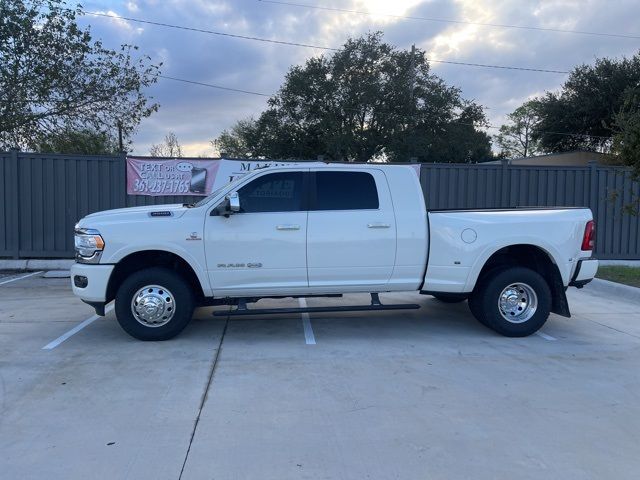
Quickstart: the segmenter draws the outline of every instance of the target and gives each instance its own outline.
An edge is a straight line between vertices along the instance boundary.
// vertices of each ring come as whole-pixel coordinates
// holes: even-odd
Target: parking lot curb
[[[636,267],[640,267],[640,260],[599,260],[599,266],[623,266]]]
[[[4,259],[0,261],[0,270],[9,271],[28,271],[51,270],[69,270],[75,261],[71,259],[38,259],[20,260]]]
[[[591,283],[586,286],[585,288],[592,292],[619,297],[628,300],[640,303],[640,288],[630,286],[602,279],[594,278]]]

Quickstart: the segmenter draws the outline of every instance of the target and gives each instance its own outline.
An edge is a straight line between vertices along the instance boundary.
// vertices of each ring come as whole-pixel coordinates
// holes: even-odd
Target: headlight
[[[85,228],[76,228],[74,241],[77,261],[83,263],[99,263],[100,255],[104,248],[105,244],[103,238],[97,230]]]

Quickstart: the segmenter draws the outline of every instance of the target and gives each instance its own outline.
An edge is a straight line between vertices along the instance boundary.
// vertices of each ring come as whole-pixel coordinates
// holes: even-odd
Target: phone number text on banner
[[[170,159],[165,160],[127,157],[127,194],[132,195],[149,195],[153,196],[168,195],[207,195],[212,191],[220,160]]]

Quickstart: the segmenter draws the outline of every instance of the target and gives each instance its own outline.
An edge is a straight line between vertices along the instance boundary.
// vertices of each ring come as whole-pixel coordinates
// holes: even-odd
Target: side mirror
[[[240,210],[240,201],[239,196],[237,192],[233,192],[226,197],[229,202],[229,210],[234,213],[239,212]]]
[[[211,216],[223,216],[227,218],[232,214],[240,211],[240,203],[239,196],[237,192],[232,192],[231,194],[227,195],[223,201],[216,207],[211,211]]]

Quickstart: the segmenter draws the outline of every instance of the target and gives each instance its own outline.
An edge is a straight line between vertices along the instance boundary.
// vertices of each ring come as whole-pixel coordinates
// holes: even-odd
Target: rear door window
[[[316,183],[316,198],[314,210],[346,210],[379,209],[379,201],[378,194],[374,177],[370,173],[364,172],[331,172],[315,171]]]

